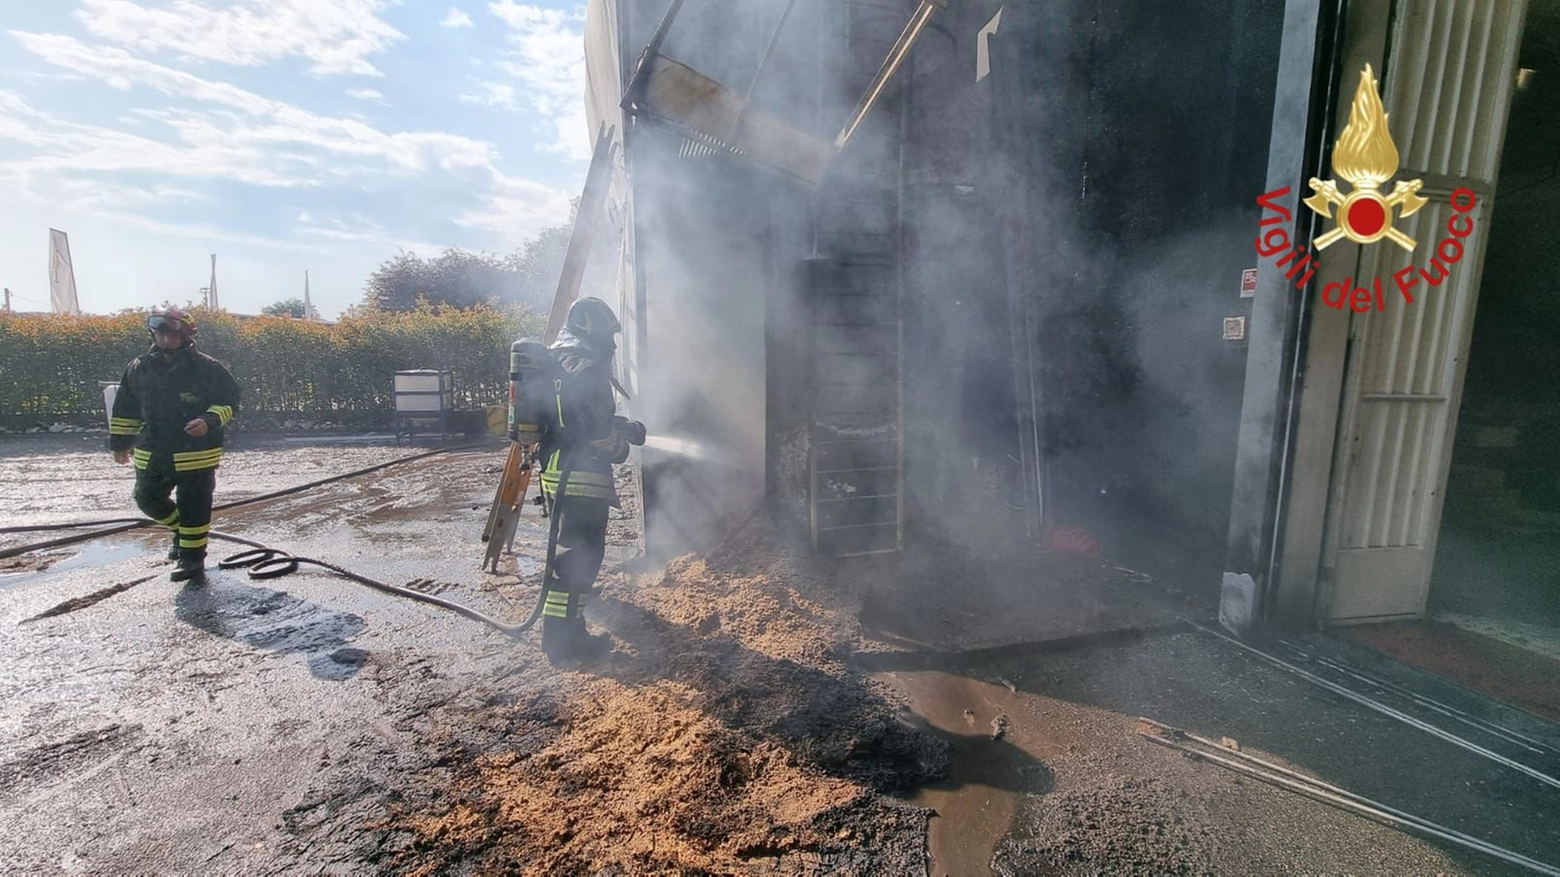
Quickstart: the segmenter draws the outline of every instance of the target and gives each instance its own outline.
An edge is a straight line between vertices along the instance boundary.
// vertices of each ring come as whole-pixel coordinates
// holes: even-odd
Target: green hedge
[[[508,347],[513,338],[541,335],[546,319],[522,310],[422,308],[408,312],[353,311],[336,324],[323,324],[282,317],[243,317],[196,309],[199,348],[227,364],[244,390],[235,428],[274,426],[287,419],[330,421],[348,426],[387,423],[393,410],[393,372],[428,367],[452,371],[456,406],[466,408],[502,403],[507,395]],[[24,315],[0,313],[0,425],[15,430],[63,422],[86,426],[103,425],[101,381],[118,380],[129,360],[149,349],[144,311],[107,316]]]

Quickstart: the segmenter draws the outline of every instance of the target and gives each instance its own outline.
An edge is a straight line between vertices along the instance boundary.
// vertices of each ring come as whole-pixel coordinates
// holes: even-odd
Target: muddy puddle
[[[77,570],[104,567],[147,554],[145,546],[130,541],[112,541],[104,540],[71,547],[54,553],[25,556],[10,570],[0,569],[0,589],[38,584]]]
[[[930,821],[929,844],[933,875],[979,875],[992,873],[990,865],[996,844],[1009,830],[1022,796],[1044,794],[1052,787],[1052,773],[1040,757],[1036,739],[1015,716],[1026,717],[1034,711],[1020,700],[1034,698],[1013,692],[1005,686],[938,671],[879,673],[874,677],[906,694],[911,712],[950,746],[951,760],[945,780],[926,787],[907,799],[911,803],[932,809],[937,815]]]

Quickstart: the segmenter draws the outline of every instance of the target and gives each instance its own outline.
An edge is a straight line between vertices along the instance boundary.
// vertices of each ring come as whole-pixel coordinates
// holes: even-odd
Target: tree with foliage
[[[405,312],[417,309],[421,300],[434,307],[470,308],[482,305],[492,306],[519,305],[536,312],[549,310],[567,250],[579,199],[575,199],[569,223],[548,228],[507,257],[452,249],[428,260],[406,250],[381,264],[365,283],[365,306],[384,311]]]
[[[261,309],[262,314],[269,316],[289,316],[301,319],[307,316],[305,302],[300,298],[295,297],[285,299],[266,306]]]

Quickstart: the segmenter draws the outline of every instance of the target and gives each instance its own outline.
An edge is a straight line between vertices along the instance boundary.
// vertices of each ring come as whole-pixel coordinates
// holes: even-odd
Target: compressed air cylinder
[[[510,439],[529,446],[539,440],[550,409],[549,403],[554,400],[552,383],[549,379],[551,368],[556,362],[541,341],[527,338],[514,341],[510,350],[508,433]]]

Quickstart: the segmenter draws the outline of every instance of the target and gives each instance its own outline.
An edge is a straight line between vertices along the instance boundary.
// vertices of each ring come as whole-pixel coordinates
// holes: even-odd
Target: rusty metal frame
[[[705,140],[713,139],[727,150],[776,169],[817,187],[837,154],[847,145],[901,66],[934,13],[946,7],[946,0],[921,0],[890,50],[875,76],[832,143],[805,132],[774,116],[750,109],[751,97],[792,8],[787,4],[743,96],[681,61],[659,52],[684,0],[673,0],[636,63],[621,105],[627,115],[645,115],[698,132]]]

